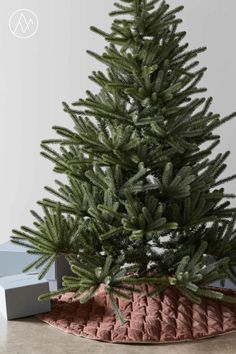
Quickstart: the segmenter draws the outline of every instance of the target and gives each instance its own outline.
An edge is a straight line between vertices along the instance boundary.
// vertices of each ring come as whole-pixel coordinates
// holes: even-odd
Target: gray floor
[[[117,354],[138,354],[141,352],[144,354],[194,354],[236,354],[236,333],[226,335],[193,343],[154,345],[131,345],[113,344],[90,340],[64,333],[45,324],[34,317],[25,319],[7,322],[0,315],[0,354],[74,354],[104,354],[108,353]]]

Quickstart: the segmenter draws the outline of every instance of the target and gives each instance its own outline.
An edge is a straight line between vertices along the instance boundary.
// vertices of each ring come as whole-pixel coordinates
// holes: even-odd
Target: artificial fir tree
[[[198,96],[207,90],[198,86],[206,68],[198,68],[197,56],[206,49],[189,50],[183,40],[186,34],[177,28],[181,20],[176,16],[182,7],[171,10],[165,1],[153,0],[121,0],[115,3],[116,10],[109,15],[116,16],[109,33],[93,27],[91,29],[105,38],[108,44],[102,55],[89,51],[90,55],[106,65],[107,72],[93,72],[89,78],[101,88],[97,94],[87,91],[86,99],[80,99],[71,106],[63,102],[65,112],[69,114],[74,123],[74,130],[54,126],[60,138],[42,141],[43,155],[55,164],[54,172],[68,176],[66,184],[56,179],[57,189],[45,187],[56,199],[44,199],[39,202],[43,211],[42,217],[32,210],[35,219],[34,228],[25,227],[13,231],[12,242],[28,247],[28,252],[39,257],[30,267],[42,268],[40,277],[44,276],[58,254],[65,254],[75,276],[64,276],[64,287],[59,293],[72,291],[84,302],[88,301],[98,290],[101,283],[105,284],[105,289],[110,298],[115,313],[124,321],[116,301],[116,296],[127,298],[134,291],[140,291],[139,284],[152,284],[153,290],[148,296],[154,296],[168,287],[176,287],[187,297],[198,304],[205,297],[235,302],[234,298],[208,287],[209,282],[229,277],[236,282],[236,275],[233,270],[236,260],[236,235],[235,224],[236,208],[232,208],[229,201],[234,195],[226,194],[222,185],[236,177],[221,178],[230,151],[209,158],[221,140],[215,130],[234,117],[236,112],[224,118],[209,111],[212,99]]]

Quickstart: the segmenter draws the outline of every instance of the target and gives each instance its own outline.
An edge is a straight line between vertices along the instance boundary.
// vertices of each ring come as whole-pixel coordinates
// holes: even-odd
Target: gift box
[[[43,294],[49,292],[49,282],[45,279],[39,280],[37,274],[32,275],[30,274],[19,274],[0,278],[0,312],[4,318],[8,320],[26,317],[41,313],[48,312],[51,310],[51,304],[50,300],[39,301],[38,297]]]
[[[27,248],[18,245],[9,241],[0,245],[0,277],[4,277],[7,276],[21,273],[24,268],[36,259],[34,255],[27,253]],[[59,255],[56,260],[51,266],[45,277],[50,283],[50,290],[56,290],[62,287],[62,279],[63,275],[71,275],[72,273],[69,265],[66,260],[64,255]],[[38,273],[40,270],[33,268],[25,273]]]
[[[221,281],[216,281],[209,284],[210,286],[215,287],[223,288],[228,289],[236,290],[236,284],[231,281],[231,280],[226,278],[223,285],[222,286]]]
[[[31,255],[26,252],[26,248],[18,246],[19,245],[14,244],[10,241],[7,242],[0,245],[0,277],[2,277],[21,273],[23,268],[27,265],[34,261],[35,257],[34,255]],[[31,269],[28,273],[35,271],[35,269]]]

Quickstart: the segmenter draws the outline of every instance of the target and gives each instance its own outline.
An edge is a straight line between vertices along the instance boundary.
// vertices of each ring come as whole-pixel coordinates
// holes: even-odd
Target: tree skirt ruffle
[[[48,313],[38,315],[38,318],[52,326],[62,330],[65,332],[91,339],[117,343],[161,343],[183,341],[192,341],[223,334],[229,332],[236,331],[236,304],[231,304],[215,300],[204,298],[201,304],[194,304],[173,287],[166,289],[162,294],[152,298],[147,296],[147,291],[150,290],[147,285],[142,285],[142,293],[134,293],[132,300],[128,301],[127,300],[117,299],[120,308],[127,322],[123,325],[116,318],[114,314],[109,300],[105,293],[101,291],[97,294],[88,302],[84,304],[80,304],[79,300],[73,298],[73,293],[69,293],[52,298],[52,311]],[[228,295],[236,295],[232,290],[221,290]]]

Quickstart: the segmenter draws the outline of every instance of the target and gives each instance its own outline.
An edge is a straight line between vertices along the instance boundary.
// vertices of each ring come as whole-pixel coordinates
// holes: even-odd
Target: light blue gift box
[[[223,288],[228,289],[236,290],[236,284],[231,281],[231,280],[226,278],[224,281],[224,286],[222,286],[220,281],[216,281],[209,284],[210,286],[215,287]]]
[[[16,274],[22,273],[22,270],[36,259],[35,256],[28,253],[26,248],[13,243],[9,241],[0,245],[0,277],[3,277]],[[52,265],[47,273],[45,277],[50,283],[50,290],[54,291],[62,287],[62,275],[71,275],[72,273],[68,263],[63,255],[60,255]],[[26,273],[37,273],[40,271],[33,268]]]
[[[51,310],[51,304],[50,300],[39,301],[38,299],[39,295],[49,292],[49,284],[46,279],[38,280],[37,274],[32,275],[28,274],[19,274],[0,278],[0,312],[5,319],[9,320],[26,317],[41,313],[48,312]]]

